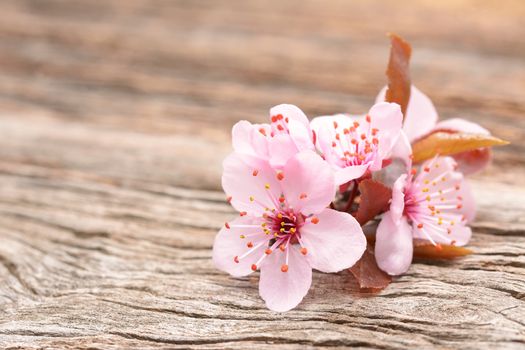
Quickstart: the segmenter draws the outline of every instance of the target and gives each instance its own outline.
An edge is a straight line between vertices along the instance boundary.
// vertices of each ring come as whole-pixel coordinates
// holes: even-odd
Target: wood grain
[[[525,147],[525,78],[524,3],[520,1],[423,1],[418,3],[395,1],[162,1],[12,1],[0,2],[0,349],[29,349],[278,348],[481,349],[523,349],[525,345]],[[385,84],[384,72],[388,56],[388,30],[405,36],[414,46],[412,80],[433,98],[442,117],[464,117],[480,123],[513,144],[495,151],[494,165],[471,180],[479,206],[471,247],[476,254],[451,262],[420,261],[377,296],[360,294],[350,273],[314,274],[313,287],[299,308],[282,315],[268,311],[257,294],[258,275],[234,279],[215,269],[210,260],[213,237],[223,222],[236,214],[224,201],[219,182],[222,160],[230,151],[230,129],[238,119],[265,122],[269,107],[282,102],[298,104],[310,116],[339,112],[365,112],[378,90]]]

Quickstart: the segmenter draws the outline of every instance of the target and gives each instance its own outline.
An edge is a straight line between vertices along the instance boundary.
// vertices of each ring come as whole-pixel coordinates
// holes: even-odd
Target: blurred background
[[[127,0],[123,1],[40,1],[14,0],[0,2],[0,153],[5,168],[10,161],[97,175],[116,182],[142,181],[186,187],[218,190],[222,159],[230,150],[230,127],[241,118],[264,123],[270,106],[285,102],[299,105],[309,117],[339,112],[362,113],[370,107],[378,90],[384,85],[389,46],[386,32],[397,32],[413,45],[412,81],[432,98],[442,118],[461,117],[480,123],[497,136],[512,141],[511,146],[496,150],[496,166],[479,176],[512,182],[523,170],[525,93],[525,1],[398,1],[203,1],[199,0],[169,1]]]
[[[515,348],[524,343],[525,157],[525,0],[334,1],[118,0],[0,0],[0,348],[125,348],[188,347],[260,349],[277,345],[284,348],[352,346],[379,348]],[[235,280],[214,268],[210,251],[216,231],[236,213],[226,202],[220,184],[222,159],[231,151],[231,126],[240,119],[266,123],[270,107],[284,102],[299,105],[309,117],[342,112],[357,114],[367,112],[384,83],[389,51],[388,31],[397,33],[413,44],[412,82],[433,99],[441,118],[461,117],[478,123],[513,144],[494,149],[494,164],[472,181],[478,205],[478,219],[473,223],[472,256],[449,263],[420,262],[376,298],[360,297],[351,274],[315,274],[313,285],[302,306],[286,315],[268,313],[257,293],[257,275]]]

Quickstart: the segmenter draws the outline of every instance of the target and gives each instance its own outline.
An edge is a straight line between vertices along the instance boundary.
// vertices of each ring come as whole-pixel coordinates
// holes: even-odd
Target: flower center
[[[270,191],[270,185],[266,183],[265,188],[268,194],[274,203],[274,208],[269,208],[265,207],[254,197],[250,196],[249,200],[255,204],[260,206],[265,210],[261,217],[257,218],[256,222],[247,224],[234,224],[224,223],[227,229],[235,228],[240,229],[250,229],[252,232],[240,235],[240,239],[245,241],[248,250],[241,255],[233,257],[233,262],[238,263],[244,259],[251,259],[255,257],[251,254],[260,249],[265,247],[264,252],[256,262],[251,265],[252,270],[256,271],[267,256],[271,254],[283,254],[283,258],[284,262],[281,267],[281,272],[288,272],[289,267],[288,265],[290,249],[296,249],[300,245],[300,253],[306,256],[308,252],[301,239],[300,228],[308,221],[314,224],[319,224],[319,218],[314,216],[306,217],[289,206],[283,193],[276,199]],[[278,180],[282,180],[285,176],[280,172],[276,174]],[[301,193],[299,198],[304,200],[308,196],[306,193]],[[248,214],[245,212],[240,212],[241,217]],[[252,174],[254,177],[258,174]]]
[[[363,126],[355,120],[350,127],[344,128],[338,125],[338,123],[334,121],[333,126],[335,131],[335,135],[331,145],[338,158],[339,165],[343,167],[359,165],[368,163],[373,160],[374,156],[377,152],[379,141],[377,137],[379,130],[375,128],[371,128],[371,116],[366,116],[366,122]]]
[[[288,210],[283,210],[276,211],[263,215],[263,217],[267,225],[270,229],[275,241],[278,240],[290,240],[290,243],[297,243],[300,238],[300,228],[304,222],[303,214],[295,214],[292,210]]]
[[[414,177],[415,171],[412,172],[407,180],[407,185],[405,189],[405,203],[404,214],[414,226],[418,228],[417,237],[428,240],[433,244],[437,246],[436,240],[453,245],[455,241],[451,236],[456,225],[465,225],[466,219],[461,210],[463,206],[463,199],[460,193],[462,176],[453,169],[447,169],[443,163],[436,157],[425,167],[422,170],[417,177]],[[445,168],[443,172],[439,170]]]

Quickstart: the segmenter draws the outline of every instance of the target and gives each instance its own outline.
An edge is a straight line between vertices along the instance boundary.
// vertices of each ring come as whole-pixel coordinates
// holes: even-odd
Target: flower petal
[[[286,264],[286,252],[274,251],[268,256],[261,267],[259,290],[260,295],[265,301],[268,308],[274,311],[281,312],[287,311],[297,306],[302,300],[307,293],[311,285],[312,277],[312,270],[307,260],[298,250],[296,246],[290,246],[288,250],[288,268],[287,272],[281,272],[282,265]]]
[[[463,180],[461,184],[460,195],[462,198],[462,204],[461,213],[465,216],[467,223],[471,222],[474,220],[476,212],[476,206],[472,191],[470,186],[466,180]]]
[[[466,175],[470,175],[479,172],[487,167],[490,163],[492,159],[492,150],[487,147],[483,148],[479,148],[474,150],[458,153],[451,156],[457,161],[459,169],[462,172]]]
[[[309,120],[301,109],[294,105],[290,104],[282,104],[275,106],[270,109],[270,116],[275,116],[280,114],[284,117],[289,119],[289,121],[293,120],[298,122],[302,124],[305,128],[310,129]]]
[[[455,242],[453,243],[457,246],[463,246],[467,244],[469,242],[472,235],[472,232],[470,227],[462,225],[457,225],[454,229],[453,227],[450,237]],[[442,242],[445,243],[449,243],[447,242]]]
[[[236,219],[228,223],[230,228],[223,227],[216,236],[213,247],[213,262],[217,268],[234,276],[245,276],[252,272],[251,265],[261,257],[268,244],[263,244],[257,248],[256,243],[266,240],[266,238],[260,227],[256,228],[236,227],[236,225],[261,225],[261,219],[247,216]],[[254,244],[253,250],[249,255],[244,258],[240,259],[237,264],[234,260],[235,257],[240,257],[251,249],[246,246],[250,239]],[[242,239],[239,237],[242,235],[252,235],[261,232],[260,237],[254,237]]]
[[[334,175],[335,175],[335,181],[336,185],[342,185],[352,180],[360,178],[367,170],[369,167],[369,163],[365,164],[359,165],[344,167],[346,168],[336,168]]]
[[[403,116],[399,105],[395,103],[380,102],[372,106],[368,114],[371,118],[371,128],[377,128],[379,131],[379,145],[378,154],[374,163],[371,169],[372,171],[380,170],[382,166],[382,160],[389,156],[399,137],[402,126]]]
[[[401,130],[399,137],[396,143],[392,149],[391,156],[393,158],[398,158],[402,160],[409,168],[412,163],[411,157],[412,153],[412,148],[408,139],[408,138],[403,130]]]
[[[288,125],[290,138],[291,138],[299,151],[306,150],[314,150],[314,145],[312,139],[312,133],[309,124],[306,128],[301,122],[290,118]]]
[[[420,137],[432,131],[438,119],[438,114],[431,100],[423,93],[412,84],[411,90],[411,94],[404,120],[403,129],[411,142]],[[380,92],[376,98],[376,102],[384,101],[387,87],[384,87]]]
[[[275,175],[275,170],[270,167],[269,163],[260,159],[246,155],[236,153],[232,153],[224,160],[223,165],[222,186],[227,195],[231,197],[231,205],[240,212],[244,211],[252,215],[259,216],[263,213],[265,208],[276,208],[276,202],[271,198],[278,198],[281,192],[281,186]]]
[[[392,191],[392,199],[390,207],[390,212],[391,218],[395,225],[399,225],[404,210],[405,204],[404,188],[405,188],[407,181],[407,175],[403,174],[396,180],[393,186]]]
[[[236,152],[259,157],[265,159],[268,157],[268,146],[266,137],[258,129],[264,130],[264,132],[269,132],[269,125],[265,124],[252,124],[246,120],[242,120],[235,124],[232,129],[232,143],[233,147]]]
[[[413,253],[412,230],[405,217],[403,217],[397,226],[392,219],[391,213],[387,212],[383,217],[377,229],[375,248],[375,254],[378,265],[381,269],[391,275],[398,275],[407,271],[412,261]]]
[[[361,227],[352,215],[334,210],[330,209],[326,209],[315,217],[319,220],[316,225],[309,220],[300,228],[301,240],[307,249],[307,256],[312,267],[323,272],[331,273],[340,271],[344,269],[352,267],[360,258],[365,251],[367,242]]]
[[[434,131],[448,131],[477,134],[490,135],[490,132],[486,129],[477,124],[463,119],[457,118],[453,118],[438,122],[434,127]]]
[[[337,164],[339,156],[332,146],[332,142],[338,130],[341,130],[345,128],[350,127],[353,121],[360,118],[354,118],[348,115],[340,114],[331,116],[322,116],[314,118],[311,122],[311,127],[317,136],[316,145],[321,151],[324,158],[331,164]],[[333,127],[337,125],[337,129]]]
[[[281,169],[291,157],[298,153],[298,149],[294,142],[288,134],[278,134],[271,138],[269,141],[270,165],[277,169]]]
[[[283,169],[284,178],[282,182],[283,193],[289,206],[293,207],[297,211],[307,216],[313,213],[318,213],[328,206],[335,196],[336,189],[333,174],[330,165],[326,162],[318,155],[311,151],[304,151],[294,156],[288,161]]]

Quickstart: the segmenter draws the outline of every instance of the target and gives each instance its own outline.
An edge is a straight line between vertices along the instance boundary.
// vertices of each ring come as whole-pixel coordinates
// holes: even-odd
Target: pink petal
[[[363,165],[350,166],[343,168],[337,168],[334,173],[335,177],[335,181],[336,185],[342,185],[352,180],[357,179],[364,175],[366,171],[369,167],[369,164],[361,164]]]
[[[269,142],[270,164],[275,168],[279,169],[283,168],[287,161],[296,154],[298,153],[298,149],[294,142],[288,134],[278,134],[271,138]]]
[[[487,148],[481,148],[470,151],[458,153],[451,156],[457,161],[460,172],[461,171],[466,175],[471,175],[481,171],[487,167],[490,163],[492,159],[492,149],[485,147]]]
[[[274,311],[281,312],[287,311],[297,306],[302,300],[307,293],[311,285],[312,275],[312,270],[307,260],[298,250],[297,246],[291,246],[288,250],[288,272],[281,272],[282,265],[286,264],[286,252],[281,252],[277,249],[269,255],[261,266],[259,289],[260,296],[264,299],[268,308]]]
[[[330,165],[323,160],[320,156],[311,151],[303,151],[290,159],[283,169],[284,178],[282,182],[283,193],[289,206],[293,207],[297,211],[305,215],[314,213],[318,213],[328,206],[335,196],[336,189],[333,174]]]
[[[398,275],[407,271],[412,261],[413,253],[412,230],[405,217],[403,217],[397,226],[392,219],[391,213],[387,212],[383,217],[377,229],[375,248],[375,254],[378,265],[381,269],[391,275]]]
[[[289,121],[293,120],[298,122],[306,128],[310,130],[309,120],[308,119],[301,109],[294,105],[288,104],[280,104],[270,109],[270,116],[275,116],[279,114],[284,115],[282,116],[289,119]]]
[[[315,150],[314,145],[312,139],[312,133],[309,124],[306,128],[302,123],[297,121],[293,119],[290,119],[288,125],[289,130],[289,134],[296,146],[299,151],[306,150]]]
[[[413,196],[420,199],[416,207],[407,207],[406,212],[413,221],[413,237],[428,240],[434,243],[455,244],[465,244],[470,237],[470,230],[464,228],[465,222],[462,216],[473,215],[473,204],[471,196],[462,174],[454,170],[457,164],[452,157],[437,157],[423,163],[422,167],[427,170],[421,171],[410,188],[408,196]]]
[[[462,246],[467,244],[471,237],[472,233],[470,227],[464,225],[463,223],[459,222],[459,216],[458,221],[454,226],[445,226],[451,229],[450,233],[445,234],[445,233],[439,231],[434,228],[426,228],[422,230],[418,228],[415,222],[412,225],[413,238],[427,240],[429,240],[429,236],[435,243],[440,244],[445,244],[449,245],[453,244],[458,246]]]
[[[396,180],[393,186],[392,191],[392,199],[390,207],[390,214],[391,218],[395,225],[400,225],[400,221],[402,217],[405,205],[404,189],[406,185],[407,179],[407,175],[403,174]]]
[[[371,118],[371,128],[377,128],[379,131],[379,148],[376,160],[371,168],[372,171],[380,170],[382,166],[382,160],[389,156],[399,137],[402,125],[403,116],[399,105],[395,103],[380,102],[374,105],[370,110],[368,114]]]
[[[451,233],[449,236],[454,242],[455,240],[455,245],[459,246],[463,246],[467,244],[469,242],[472,235],[472,232],[470,227],[462,225],[458,225],[454,228],[453,228]],[[448,242],[442,242],[440,243],[444,243],[448,244]]]
[[[317,138],[316,144],[322,152],[325,159],[331,164],[335,164],[337,157],[333,151],[332,146],[332,141],[335,137],[336,131],[334,127],[334,121],[342,131],[342,129],[350,125],[354,119],[347,115],[341,114],[330,116],[321,116],[313,119],[310,124],[313,131],[315,131]]]
[[[462,205],[461,212],[465,217],[468,223],[473,221],[475,217],[476,211],[476,207],[475,200],[473,196],[471,188],[467,181],[463,180],[460,191],[460,195],[462,198]]]
[[[255,216],[259,216],[263,213],[265,208],[276,208],[276,202],[272,198],[271,193],[274,199],[279,197],[281,190],[279,181],[277,180],[275,171],[270,166],[268,162],[247,155],[243,155],[236,153],[232,153],[224,160],[223,165],[222,186],[227,195],[231,197],[231,205],[240,212],[245,212]],[[270,185],[270,189],[266,189],[266,185]]]
[[[420,137],[432,131],[438,119],[438,114],[431,100],[427,96],[414,86],[412,84],[410,100],[407,109],[403,126],[403,129],[411,142]],[[376,98],[376,102],[384,101],[386,91],[386,87],[384,87]]]
[[[233,147],[236,152],[250,155],[265,158],[267,158],[268,151],[267,140],[265,136],[259,132],[259,129],[269,130],[269,125],[253,125],[247,121],[243,120],[235,124],[232,129],[232,141]]]
[[[213,260],[214,264],[217,268],[234,276],[245,276],[252,272],[251,265],[259,259],[263,255],[267,245],[264,244],[258,247],[254,245],[254,249],[246,258],[240,259],[238,264],[234,260],[235,256],[240,257],[251,249],[247,247],[247,243],[251,238],[240,239],[240,235],[247,235],[261,232],[261,236],[258,241],[265,240],[264,233],[262,233],[261,228],[236,228],[235,225],[260,225],[262,220],[248,216],[244,216],[236,219],[228,223],[230,228],[223,227],[216,236],[213,247]]]
[[[412,163],[411,157],[412,153],[412,149],[409,140],[404,131],[401,131],[398,139],[396,143],[392,149],[391,156],[393,158],[398,158],[402,160],[406,164],[409,169]]]
[[[360,259],[366,248],[367,241],[359,224],[352,215],[334,210],[330,209],[326,209],[316,216],[319,220],[317,224],[313,224],[309,219],[300,229],[302,243],[307,249],[307,256],[312,267],[325,273],[337,272],[352,266]]]
[[[463,119],[457,118],[453,118],[438,122],[434,127],[434,131],[448,131],[477,134],[490,135],[490,132],[486,129],[477,124]]]

